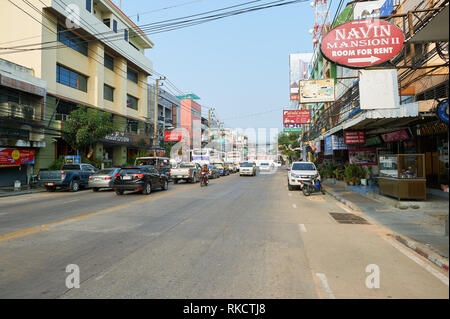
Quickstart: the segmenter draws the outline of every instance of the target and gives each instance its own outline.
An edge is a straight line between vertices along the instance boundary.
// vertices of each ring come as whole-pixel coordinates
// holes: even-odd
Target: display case
[[[398,154],[396,155],[385,155],[379,156],[379,176],[378,181],[380,194],[388,195],[395,197],[399,200],[404,199],[426,199],[425,157],[425,154]]]

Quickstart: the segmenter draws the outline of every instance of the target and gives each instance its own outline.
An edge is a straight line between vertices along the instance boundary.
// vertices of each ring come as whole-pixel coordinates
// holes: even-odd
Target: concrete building
[[[62,124],[69,114],[80,105],[111,113],[120,130],[99,141],[94,150],[92,157],[106,165],[121,165],[137,154],[138,150],[150,147],[150,137],[151,131],[146,120],[148,116],[147,79],[152,73],[152,63],[144,54],[145,50],[152,48],[153,44],[143,32],[118,8],[109,0],[59,0],[32,0],[25,2],[14,3],[7,1],[0,1],[0,28],[12,32],[2,32],[0,40],[12,49],[3,51],[5,59],[33,70],[34,76],[47,82],[45,127],[61,130]],[[74,153],[60,137],[46,134],[45,140],[46,148],[40,151],[36,159],[38,165],[34,168],[46,168],[59,156]]]
[[[186,129],[189,133],[190,139],[190,148],[201,148],[201,105],[191,99],[182,99],[180,106],[181,107],[180,114],[180,121],[181,127]]]

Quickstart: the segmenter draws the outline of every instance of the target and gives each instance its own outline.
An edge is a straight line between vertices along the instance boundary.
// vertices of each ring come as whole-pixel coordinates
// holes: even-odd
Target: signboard
[[[440,102],[437,107],[437,114],[441,121],[448,124],[449,122],[449,108],[448,110],[449,100],[447,99]]]
[[[345,144],[364,144],[365,142],[365,135],[364,131],[346,131],[345,134]]]
[[[35,150],[31,149],[22,149],[4,148],[0,148],[0,165],[6,165],[17,166],[27,164],[34,164]]]
[[[182,139],[182,132],[164,132],[164,141],[181,141]]]
[[[284,110],[283,113],[283,124],[310,124],[311,120],[311,111],[309,110]]]
[[[396,56],[403,49],[404,36],[402,30],[394,25],[383,20],[376,20],[368,19],[366,20],[357,20],[348,22],[340,25],[329,31],[324,37],[321,43],[321,52],[325,58],[340,65],[352,68],[363,68],[379,64],[387,61]]]
[[[300,81],[299,89],[300,91],[300,103],[308,103],[327,102],[331,102],[335,100],[335,92],[334,79],[324,79],[320,80],[306,80]]]
[[[377,165],[377,156],[376,147],[372,147],[368,148],[349,149],[349,160],[350,164],[363,165]]]
[[[327,136],[324,141],[325,141],[324,148],[324,155],[331,155],[333,154],[332,141],[332,136]]]
[[[381,145],[382,143],[382,141],[380,137],[378,136],[374,136],[372,137],[366,138],[366,141],[364,145],[363,146],[365,147]]]
[[[192,93],[191,94],[187,94],[179,96],[176,96],[177,98],[181,100],[184,99],[199,100],[200,98],[196,95]]]
[[[345,150],[347,149],[347,145],[345,143],[344,137],[342,136],[332,135],[332,149],[335,150]]]
[[[296,127],[292,128],[286,128],[286,127],[282,130],[285,132],[301,132],[302,130],[302,128],[294,128]]]
[[[398,130],[400,131],[395,131],[390,133],[382,134],[381,135],[382,138],[384,142],[388,142],[401,141],[409,139],[409,136],[406,130]]]
[[[78,155],[69,155],[64,157],[65,159],[65,164],[80,164],[81,160],[80,162],[80,156]]]
[[[294,94],[291,93],[290,95],[290,99],[291,101],[295,101],[298,100],[299,96],[298,97],[298,93]]]

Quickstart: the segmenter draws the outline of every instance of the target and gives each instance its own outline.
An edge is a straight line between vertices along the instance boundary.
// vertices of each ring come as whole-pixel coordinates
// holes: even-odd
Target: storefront
[[[14,186],[15,182],[19,181],[21,185],[27,185],[31,178],[35,157],[35,149],[5,148],[0,148],[0,187]]]

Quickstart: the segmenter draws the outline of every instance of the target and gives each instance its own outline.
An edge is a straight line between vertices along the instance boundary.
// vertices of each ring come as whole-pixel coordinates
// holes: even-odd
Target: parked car
[[[177,184],[180,180],[184,180],[187,182],[191,183],[195,183],[200,181],[200,174],[201,166],[197,163],[189,162],[191,163],[183,163],[179,164],[177,168],[172,168],[170,171],[170,176],[174,183]]]
[[[113,184],[113,188],[117,195],[123,195],[125,191],[136,191],[140,190],[143,194],[148,195],[156,188],[160,188],[164,190],[168,190],[168,180],[167,176],[154,167],[150,165],[139,166],[127,167],[121,168],[115,176]]]
[[[137,157],[135,160],[134,166],[139,166],[148,165],[152,166],[157,169],[161,173],[165,174],[169,179],[170,181],[170,170],[172,167],[172,163],[174,162],[171,162],[170,158],[164,157]]]
[[[105,168],[90,176],[88,184],[91,189],[95,192],[99,191],[99,189],[104,188],[112,189],[114,180],[114,176],[120,171],[120,168]]]
[[[319,173],[313,162],[293,162],[288,172],[288,190],[292,190],[295,188],[302,188],[303,182],[311,179],[320,178]]]
[[[38,176],[39,184],[44,186],[48,192],[54,192],[57,188],[68,189],[76,193],[80,188],[84,187],[88,187],[89,177],[99,171],[93,165],[81,163],[83,164],[64,164],[60,170],[40,170]]]
[[[229,162],[224,164],[228,165],[227,166],[231,174],[232,173],[236,173],[238,169],[237,170],[237,166],[233,163]]]
[[[210,172],[208,176],[211,179],[219,178],[220,176],[221,175],[219,170],[217,170],[219,169],[213,166],[215,165],[208,165],[208,170],[209,168]]]
[[[256,174],[256,166],[254,163],[250,162],[241,162],[240,165],[239,172],[240,176],[246,175],[255,176]]]
[[[222,162],[214,162],[213,165],[215,167],[218,169],[221,175],[221,176],[225,176],[230,174],[228,167]]]

